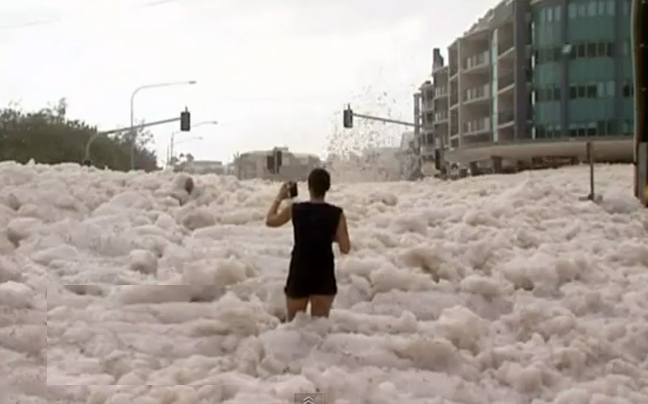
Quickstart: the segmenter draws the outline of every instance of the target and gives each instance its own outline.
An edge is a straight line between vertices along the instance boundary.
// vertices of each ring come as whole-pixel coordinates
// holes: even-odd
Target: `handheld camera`
[[[298,189],[297,184],[296,182],[290,182],[289,185],[289,196],[291,199],[297,197],[298,193]]]

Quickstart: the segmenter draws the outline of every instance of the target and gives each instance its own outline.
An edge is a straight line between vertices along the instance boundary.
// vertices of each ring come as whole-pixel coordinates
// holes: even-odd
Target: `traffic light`
[[[186,108],[185,111],[181,112],[180,120],[181,126],[181,131],[190,131],[191,127],[190,118],[190,112]]]
[[[347,106],[347,107],[343,112],[343,122],[344,128],[353,128],[353,112],[350,107],[351,106]]]

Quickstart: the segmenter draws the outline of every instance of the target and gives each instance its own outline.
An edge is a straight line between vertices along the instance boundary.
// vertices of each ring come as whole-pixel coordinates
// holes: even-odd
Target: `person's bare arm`
[[[336,233],[335,241],[338,243],[340,250],[342,254],[347,254],[350,252],[351,246],[348,230],[347,222],[344,213],[342,213],[339,221]]]
[[[288,197],[288,190],[291,183],[284,183],[280,188],[277,196],[270,207],[266,217],[266,225],[269,227],[279,227],[285,224],[292,219],[292,206],[287,207],[282,210],[278,212],[279,207],[282,201]]]
[[[266,226],[271,227],[278,227],[282,226],[291,220],[292,214],[292,208],[293,207],[289,206],[279,211],[278,210],[282,200],[277,199],[273,201],[273,202],[267,214],[266,219]]]

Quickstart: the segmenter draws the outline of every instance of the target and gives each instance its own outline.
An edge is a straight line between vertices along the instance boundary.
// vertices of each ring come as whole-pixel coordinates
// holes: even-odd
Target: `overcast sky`
[[[323,153],[340,123],[342,106],[350,100],[356,111],[412,120],[412,92],[430,76],[432,48],[445,47],[497,2],[480,0],[49,0],[0,0],[0,103],[5,106],[11,101],[19,101],[25,109],[38,109],[65,96],[69,104],[69,115],[105,129],[129,125],[131,92],[140,85],[170,81],[197,80],[198,85],[151,89],[140,92],[135,99],[135,115],[138,120],[154,121],[176,116],[186,105],[191,109],[193,123],[217,119],[219,126],[204,125],[177,136],[177,152],[190,152],[198,159],[230,160],[233,153],[284,146],[298,152]],[[171,133],[179,128],[179,123],[153,127],[159,157],[164,157]],[[407,128],[387,127],[383,138],[395,138]],[[360,140],[361,129],[343,134]]]

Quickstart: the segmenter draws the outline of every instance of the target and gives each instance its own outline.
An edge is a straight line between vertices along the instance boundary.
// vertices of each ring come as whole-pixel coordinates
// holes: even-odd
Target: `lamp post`
[[[171,160],[172,159],[174,155],[175,135],[181,132],[182,131],[175,131],[171,133],[170,145],[168,149],[168,161],[167,165],[169,165]],[[200,122],[195,125],[193,125],[193,128],[205,125],[217,125],[218,121],[213,120],[211,121],[206,121]]]
[[[177,142],[177,144],[185,143],[187,142],[199,140],[203,140],[203,137],[201,136],[194,136],[196,137],[191,137],[186,139],[180,140],[182,141]],[[173,156],[174,155],[170,154],[170,147],[168,147],[167,149],[168,155],[169,153],[167,168],[171,167],[171,163],[173,162]]]
[[[143,85],[136,88],[133,92],[131,96],[130,103],[130,123],[131,131],[130,129],[131,141],[131,170],[135,170],[135,166],[136,133],[134,126],[134,101],[135,97],[141,90],[154,88],[174,86],[187,85],[194,85],[198,83],[194,80],[189,81],[167,82]]]

